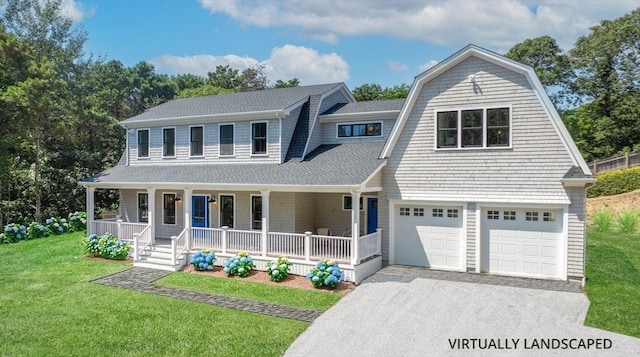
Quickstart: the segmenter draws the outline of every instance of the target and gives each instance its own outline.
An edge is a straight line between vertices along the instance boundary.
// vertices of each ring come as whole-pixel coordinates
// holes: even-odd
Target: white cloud
[[[483,1],[447,0],[349,1],[338,0],[310,1],[288,0],[265,0],[258,2],[250,0],[200,0],[201,5],[213,13],[222,13],[244,24],[262,27],[292,27],[313,38],[336,44],[339,36],[386,35],[404,39],[417,40],[452,47],[459,47],[472,43],[499,51],[506,51],[515,44],[529,38],[550,34],[564,48],[571,47],[579,35],[589,34],[589,28],[604,19],[614,19],[640,6],[640,0],[622,0],[612,1],[590,0],[491,0]]]
[[[264,60],[259,60],[251,57],[232,55],[219,56],[211,55],[199,55],[182,57],[167,55],[157,57],[149,61],[155,66],[158,71],[176,74],[190,73],[205,76],[209,71],[214,71],[217,65],[228,65],[233,68],[241,71],[247,68],[264,64],[266,77],[273,83],[278,79],[286,81],[295,77],[304,85],[333,82],[342,82],[349,79],[349,67],[346,61],[336,53],[322,54],[311,48],[300,46],[287,45],[276,47],[272,49],[270,57]]]
[[[391,61],[387,61],[387,67],[392,71],[398,72],[402,72],[408,70],[408,65],[399,63],[398,61],[393,61],[389,60]]]
[[[423,72],[429,69],[438,63],[439,62],[435,60],[431,60],[419,66],[420,73],[421,72]]]
[[[95,9],[87,7],[75,0],[62,0],[60,6],[61,14],[66,17],[70,19],[74,22],[81,22],[84,18],[93,16],[95,13]]]

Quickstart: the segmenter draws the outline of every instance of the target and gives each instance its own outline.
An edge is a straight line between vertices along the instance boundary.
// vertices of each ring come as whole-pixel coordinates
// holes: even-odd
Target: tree
[[[239,75],[239,71],[237,69],[233,69],[228,65],[223,66],[221,65],[217,65],[215,71],[216,72],[208,72],[208,77],[207,84],[216,87],[232,90],[237,90],[241,83],[241,79]]]
[[[242,92],[259,90],[263,90],[267,88],[268,80],[264,72],[265,66],[263,65],[256,65],[256,66],[247,68],[243,70],[240,76],[240,85],[237,89]]]
[[[364,84],[358,87],[354,88],[353,93],[354,97],[359,101],[384,100],[390,99],[394,99],[407,98],[410,87],[406,84],[397,85],[393,87],[387,87],[383,89],[379,84],[370,83],[372,84]]]
[[[293,78],[288,81],[285,82],[281,80],[277,80],[275,86],[274,84],[274,88],[280,88],[295,87],[299,86],[299,82],[298,78]]]
[[[400,84],[402,85],[397,85],[393,87],[388,87],[383,89],[381,94],[381,98],[379,99],[397,99],[406,98],[410,89],[410,86],[406,84]]]
[[[517,44],[508,51],[505,56],[533,67],[537,75],[556,107],[563,103],[564,99],[570,94],[568,90],[573,77],[573,72],[570,60],[568,56],[564,54],[554,39],[549,36],[543,36],[532,39],[529,39]]]

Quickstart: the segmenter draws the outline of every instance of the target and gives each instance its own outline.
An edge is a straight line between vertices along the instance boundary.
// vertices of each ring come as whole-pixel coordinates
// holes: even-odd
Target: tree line
[[[84,209],[86,191],[78,183],[82,178],[93,175],[117,164],[124,150],[125,136],[118,122],[171,99],[266,89],[271,87],[263,67],[259,65],[240,71],[227,66],[218,66],[205,76],[185,74],[171,76],[156,72],[152,65],[144,61],[129,67],[117,60],[98,58],[83,52],[88,33],[61,14],[61,0],[0,0],[0,65],[0,227],[9,222],[41,222],[47,217],[57,216]],[[581,37],[569,52],[561,51],[554,40],[548,36],[527,40],[513,47],[506,56],[533,66],[585,157],[590,160],[629,150],[637,150],[640,143],[640,115],[638,46],[640,35],[640,10],[636,10],[614,21],[605,21],[593,28],[588,36]],[[405,84],[385,88],[371,82],[352,89],[357,100],[373,100],[405,98],[410,88]],[[117,206],[117,192],[100,189],[97,202],[102,210]],[[277,81],[272,87],[279,88],[300,85],[297,78]]]

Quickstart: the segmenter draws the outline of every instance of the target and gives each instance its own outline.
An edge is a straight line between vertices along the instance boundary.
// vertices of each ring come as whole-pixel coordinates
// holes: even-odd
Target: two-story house
[[[581,279],[584,275],[585,186],[594,179],[556,111],[531,68],[471,44],[415,78],[407,99],[357,102],[343,83],[329,84],[173,100],[121,122],[127,133],[126,151],[119,165],[82,182],[87,188],[88,233],[114,232],[135,243],[134,264],[178,269],[191,249],[213,248],[223,260],[241,249],[252,253],[261,267],[279,255],[289,255],[298,274],[305,274],[318,258],[337,259],[350,279],[358,282],[387,263],[430,267],[438,269],[556,279]],[[93,218],[95,188],[120,190],[120,220],[97,220]]]

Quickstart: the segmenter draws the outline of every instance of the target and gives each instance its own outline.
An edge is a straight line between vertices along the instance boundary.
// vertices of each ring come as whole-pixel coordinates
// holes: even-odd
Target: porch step
[[[177,271],[182,269],[186,264],[186,254],[181,254],[176,260],[176,264],[172,264],[171,259],[171,246],[157,244],[154,246],[148,247],[140,253],[139,258],[134,261],[134,266],[170,271]]]

